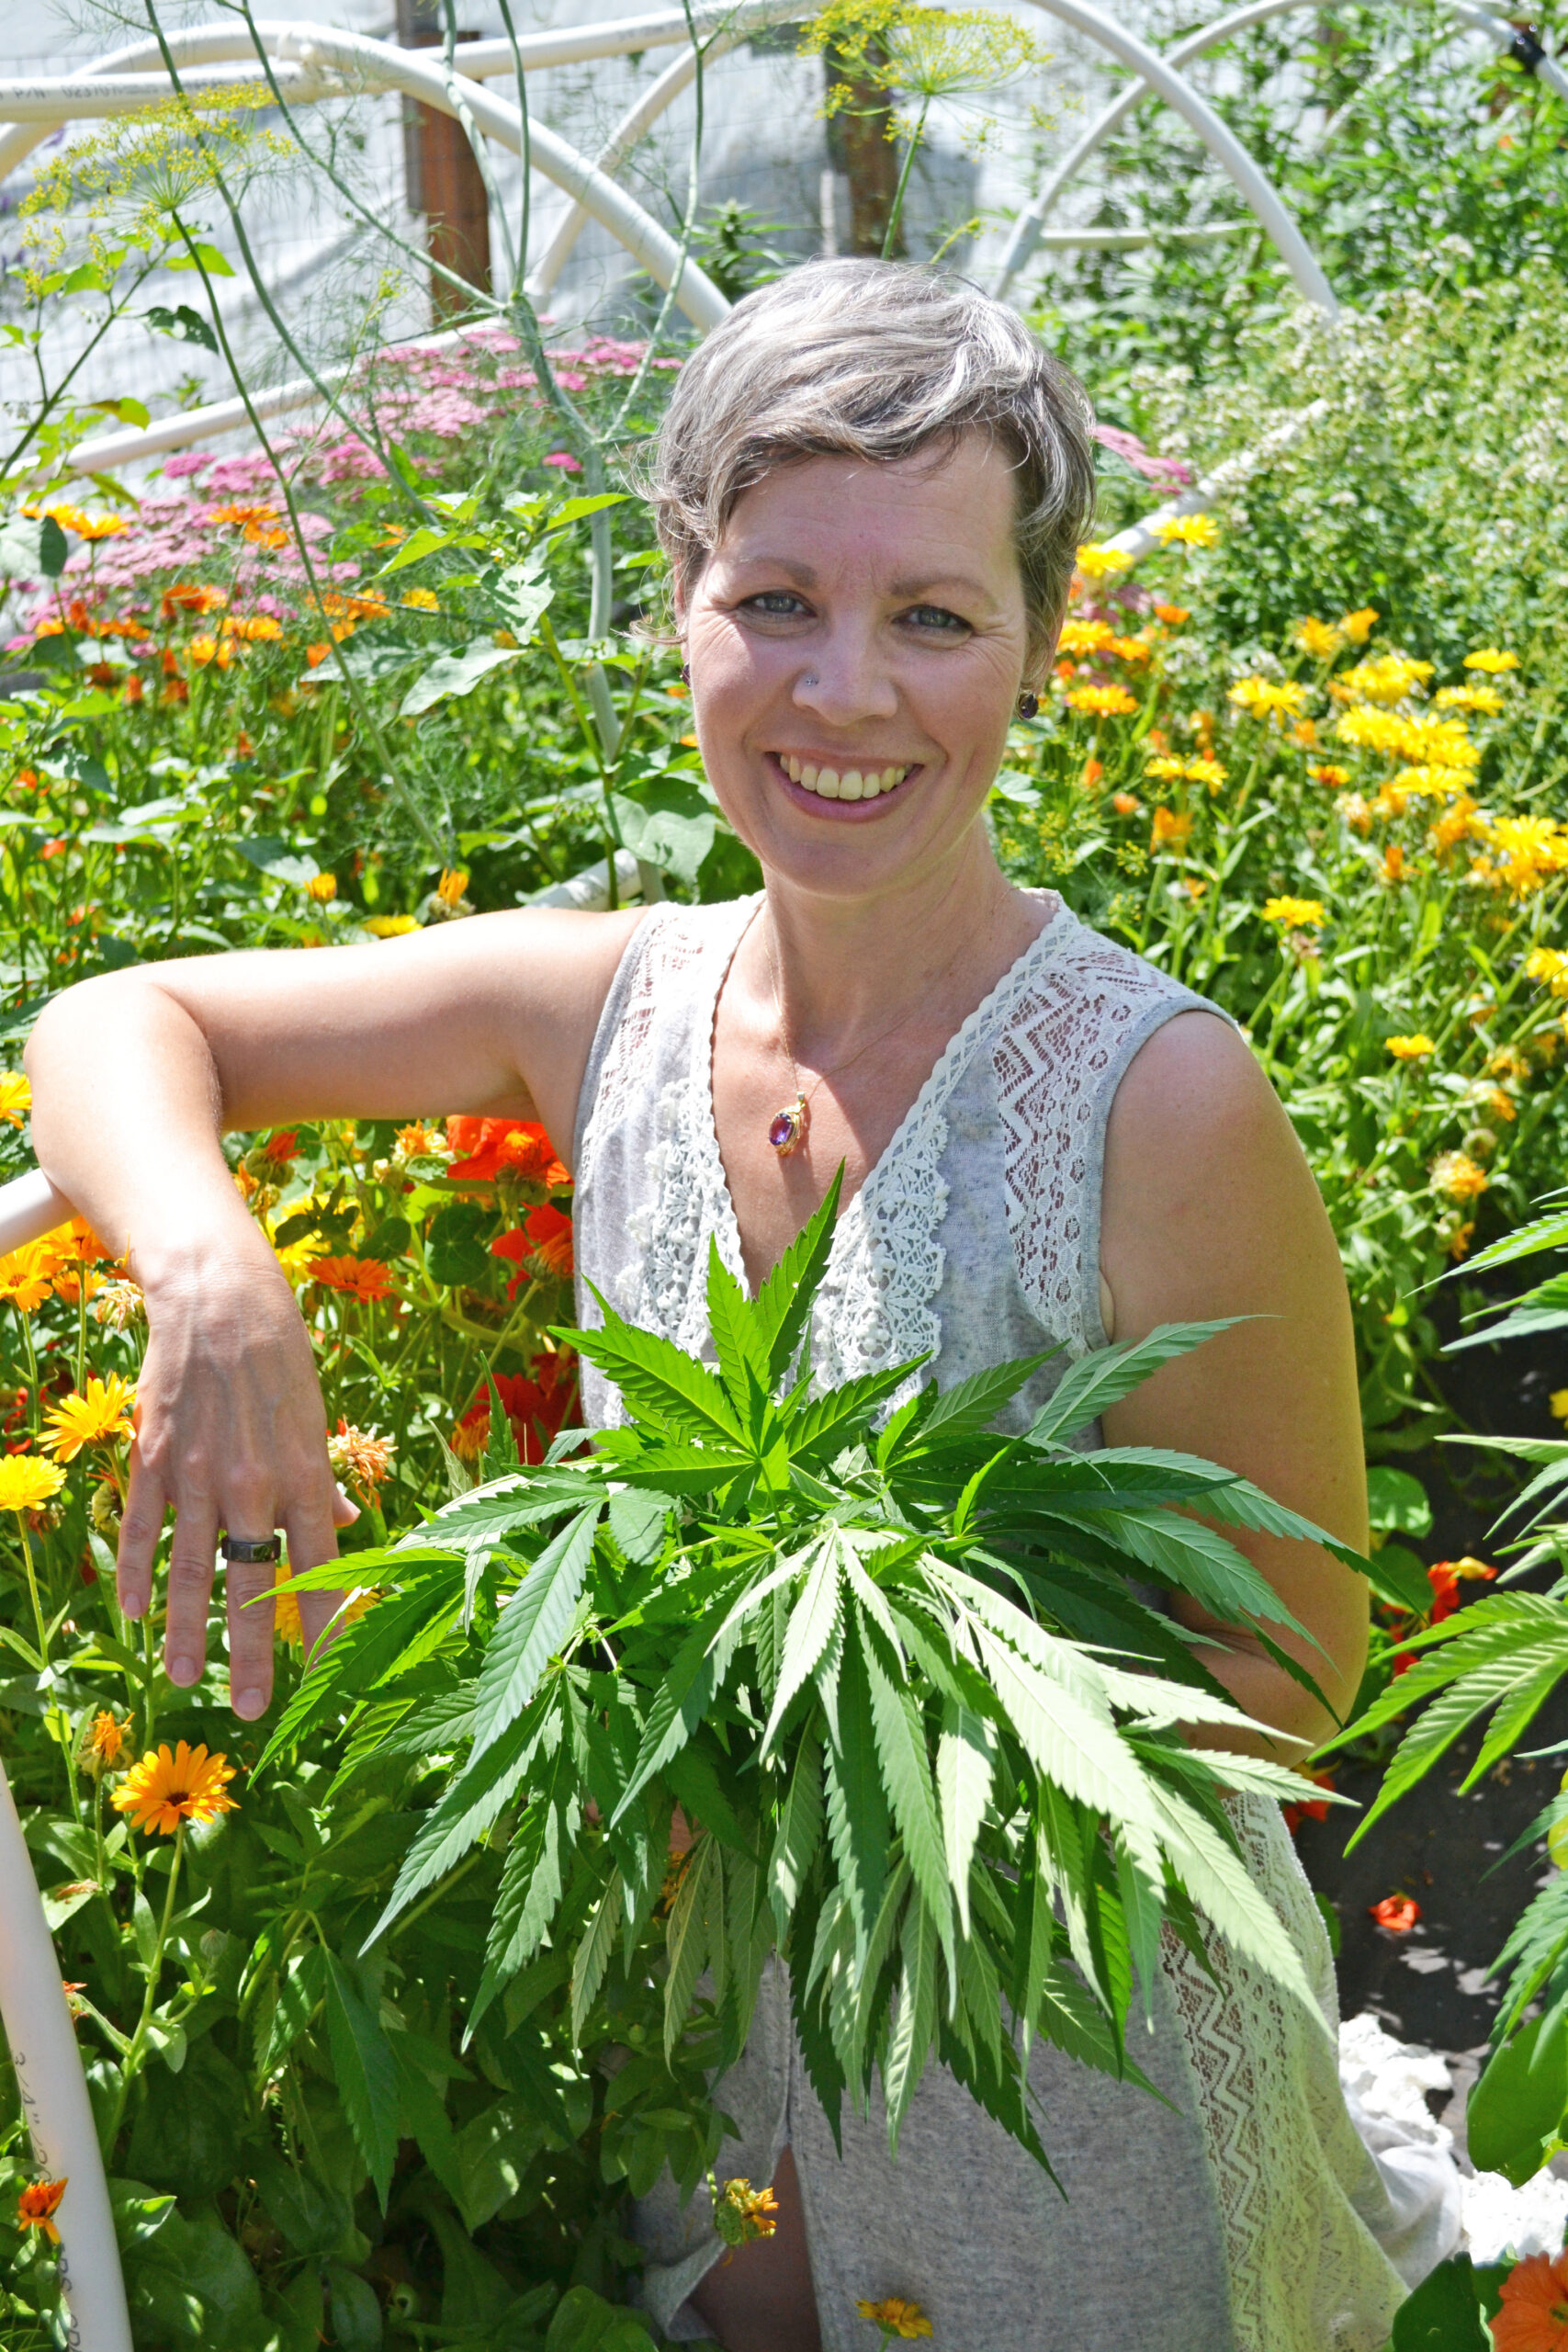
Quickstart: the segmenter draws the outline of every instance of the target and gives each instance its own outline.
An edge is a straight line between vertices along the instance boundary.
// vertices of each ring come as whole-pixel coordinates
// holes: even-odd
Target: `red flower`
[[[1495,2352],[1568,2352],[1568,2252],[1552,2258],[1542,2253],[1527,2257],[1517,2264],[1501,2287],[1501,2308],[1490,2324]]]
[[[461,1114],[446,1120],[447,1145],[456,1156],[447,1173],[457,1182],[492,1182],[502,1176],[540,1183],[554,1191],[571,1182],[542,1125]]]
[[[1304,1817],[1324,1821],[1327,1816],[1329,1805],[1325,1797],[1286,1803],[1281,1808],[1287,1830],[1293,1836]],[[1303,1779],[1324,1790],[1332,1790],[1335,1777],[1331,1771],[1302,1774]]]
[[[1434,1625],[1457,1611],[1461,1600],[1460,1587],[1465,1581],[1494,1581],[1498,1574],[1495,1568],[1468,1555],[1461,1560],[1435,1563],[1426,1572],[1434,1595],[1430,1616]]]
[[[262,1157],[276,1168],[286,1168],[298,1155],[299,1147],[297,1130],[280,1130],[273,1133],[262,1149]]]
[[[1395,1934],[1409,1933],[1421,1917],[1420,1906],[1413,1898],[1403,1895],[1392,1895],[1369,1907],[1369,1914],[1379,1926]]]
[[[537,1464],[561,1429],[577,1419],[578,1399],[576,1361],[570,1351],[536,1357],[527,1374],[496,1374],[492,1386],[510,1428],[522,1462]],[[485,1451],[491,1429],[492,1384],[487,1382],[457,1426],[451,1442],[453,1451],[465,1460],[479,1460]]]

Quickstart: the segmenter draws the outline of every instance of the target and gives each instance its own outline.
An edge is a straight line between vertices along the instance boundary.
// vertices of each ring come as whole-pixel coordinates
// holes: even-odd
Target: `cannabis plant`
[[[389,1550],[355,1559],[384,1583],[378,1604],[333,1640],[301,1683],[267,1754],[308,1740],[356,1698],[350,1754],[391,1746],[446,1763],[446,1786],[413,1838],[376,1937],[489,1842],[506,1850],[470,2026],[549,1951],[569,1979],[574,2030],[619,1971],[633,2004],[661,1987],[662,2031],[612,2086],[619,2100],[700,2045],[710,2067],[739,2056],[769,1956],[784,1961],[806,2067],[835,2126],[846,2094],[861,2104],[879,2074],[892,2144],[933,2055],[1044,2164],[1023,2076],[1036,2034],[1089,2064],[1140,2080],[1123,2042],[1135,1983],[1150,1984],[1166,1925],[1201,1953],[1203,1921],[1306,1998],[1298,1956],[1242,1864],[1224,1795],[1299,1790],[1283,1767],[1202,1744],[1249,1727],[1203,1664],[1203,1648],[1151,1605],[1148,1586],[1190,1594],[1224,1624],[1249,1628],[1299,1680],[1316,1688],[1276,1638],[1302,1629],[1217,1522],[1317,1544],[1362,1570],[1360,1556],[1222,1467],[1163,1450],[1077,1445],[1107,1406],[1224,1325],[1176,1325],[1073,1363],[1023,1434],[998,1435],[992,1423],[1044,1358],[1009,1363],[945,1390],[916,1385],[920,1361],[813,1393],[809,1318],[833,1234],[837,1186],[753,1300],[711,1252],[707,1286],[714,1366],[601,1306],[603,1327],[570,1338],[618,1387],[629,1420],[531,1469],[511,1464]],[[689,2185],[713,2159],[719,2126],[686,2138],[676,2168]]]

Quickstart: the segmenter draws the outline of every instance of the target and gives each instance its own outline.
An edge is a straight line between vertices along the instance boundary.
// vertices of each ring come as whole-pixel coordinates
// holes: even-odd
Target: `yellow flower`
[[[1077,568],[1087,581],[1095,582],[1129,568],[1133,560],[1131,552],[1105,544],[1085,543],[1078,546],[1076,552]]]
[[[1312,766],[1307,773],[1313,780],[1332,789],[1341,789],[1350,783],[1350,772],[1340,766],[1326,763]]]
[[[277,1637],[292,1647],[303,1649],[304,1634],[297,1596],[287,1588],[290,1580],[290,1570],[286,1563],[279,1563],[275,1575],[274,1629]],[[355,1622],[366,1614],[378,1596],[368,1589],[355,1593],[333,1620],[334,1631]]]
[[[461,902],[469,878],[468,870],[460,868],[443,869],[434,894],[446,907],[454,910]]]
[[[858,2314],[879,2327],[886,2341],[895,2336],[907,2340],[932,2336],[932,2327],[919,2303],[894,2295],[876,2301],[857,2300],[855,2307]]]
[[[1290,929],[1322,928],[1326,919],[1324,905],[1318,900],[1289,896],[1269,898],[1261,910],[1263,920]]]
[[[1168,842],[1179,852],[1184,848],[1192,830],[1193,819],[1190,813],[1180,813],[1160,806],[1154,810],[1149,847],[1152,851]]]
[[[1466,794],[1472,775],[1465,769],[1438,765],[1424,764],[1403,769],[1393,780],[1393,788],[1407,797],[1451,798]]]
[[[1348,640],[1342,628],[1309,616],[1298,625],[1295,634],[1296,644],[1314,658],[1322,661],[1331,660]]]
[[[1554,997],[1568,997],[1568,953],[1545,947],[1537,947],[1528,957],[1524,968],[1526,978],[1544,983]]]
[[[1105,622],[1069,618],[1063,624],[1056,650],[1063,655],[1081,655],[1102,650],[1111,646],[1115,639],[1115,631]]]
[[[1131,715],[1139,708],[1137,699],[1119,685],[1096,686],[1087,685],[1069,688],[1065,698],[1067,707],[1079,714],[1104,717]]]
[[[1163,547],[1168,548],[1174,544],[1201,548],[1213,548],[1219,543],[1220,534],[1218,526],[1209,515],[1201,514],[1167,517],[1156,527],[1156,535]]]
[[[1549,1398],[1549,1409],[1552,1416],[1568,1423],[1568,1387],[1551,1393]]]
[[[89,1753],[102,1766],[111,1767],[117,1763],[127,1738],[127,1728],[110,1711],[100,1711],[96,1714],[87,1743]]]
[[[1222,763],[1213,759],[1199,757],[1185,762],[1185,775],[1188,780],[1204,785],[1212,793],[1217,793],[1226,780],[1227,771]]]
[[[1413,1035],[1391,1036],[1385,1040],[1386,1049],[1398,1061],[1413,1061],[1430,1057],[1436,1050],[1433,1040],[1424,1033],[1416,1033]]]
[[[0,1120],[20,1129],[31,1106],[30,1084],[26,1075],[20,1072],[0,1072]]]
[[[1146,779],[1157,781],[1179,781],[1184,778],[1187,764],[1180,757],[1159,755],[1145,761],[1145,775]]]
[[[367,918],[364,927],[375,936],[383,939],[403,935],[420,927],[412,915],[399,914],[395,915],[373,916]]]
[[[121,1442],[133,1433],[129,1415],[135,1397],[135,1386],[118,1374],[111,1374],[107,1383],[96,1375],[88,1378],[85,1393],[73,1393],[62,1403],[50,1408],[44,1419],[51,1425],[42,1442],[61,1463],[71,1462],[86,1446]]]
[[[314,901],[324,904],[329,903],[335,899],[337,891],[336,876],[330,873],[318,873],[310,879],[306,885],[307,895]]]
[[[1433,1189],[1458,1204],[1463,1204],[1476,1198],[1488,1188],[1489,1181],[1483,1168],[1466,1153],[1455,1150],[1439,1154],[1430,1165],[1430,1179]]]
[[[225,1793],[225,1784],[236,1776],[222,1752],[209,1755],[204,1744],[191,1748],[183,1739],[173,1755],[167,1744],[149,1752],[129,1770],[111,1799],[114,1806],[147,1834],[173,1835],[186,1822],[207,1823],[220,1813],[235,1809],[233,1801]]]
[[[1358,699],[1385,706],[1404,700],[1434,673],[1434,664],[1391,653],[1359,664],[1335,681],[1337,689]]]
[[[61,1259],[50,1237],[0,1257],[0,1299],[10,1299],[24,1315],[32,1313],[51,1294]]]
[[[1359,608],[1342,616],[1339,626],[1350,642],[1358,646],[1365,643],[1381,614],[1374,608]]]
[[[1515,653],[1490,647],[1473,650],[1464,657],[1463,665],[1466,669],[1482,672],[1490,675],[1518,670],[1520,658]]]
[[[423,587],[414,587],[404,592],[400,600],[403,606],[416,610],[435,611],[439,609],[437,595],[431,590]]]
[[[776,2232],[778,2208],[772,2186],[752,2190],[749,2178],[739,2177],[727,2181],[720,2191],[709,2177],[715,2190],[713,2211],[715,2225],[726,2244],[734,2248],[760,2240],[771,2239]]]
[[[1242,679],[1229,690],[1229,699],[1239,708],[1259,718],[1271,716],[1278,720],[1299,714],[1306,703],[1306,689],[1292,682],[1275,683],[1256,675]]]
[[[0,1456],[0,1510],[19,1513],[38,1510],[58,1494],[65,1480],[64,1470],[27,1453]]]
[[[389,1474],[391,1457],[396,1449],[396,1440],[361,1430],[340,1419],[337,1431],[327,1439],[327,1452],[333,1470],[367,1489],[380,1486]]]
[[[1434,699],[1438,707],[1457,708],[1486,716],[1500,716],[1506,707],[1502,696],[1495,688],[1479,685],[1460,685],[1439,688]]]
[[[1547,818],[1511,817],[1485,820],[1483,836],[1500,860],[1503,879],[1513,896],[1521,899],[1538,890],[1548,877],[1568,866],[1568,830]]]

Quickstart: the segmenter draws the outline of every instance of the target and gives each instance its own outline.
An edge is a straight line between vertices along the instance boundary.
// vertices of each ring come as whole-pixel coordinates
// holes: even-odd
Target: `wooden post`
[[[417,102],[404,102],[405,173],[410,210],[426,216],[428,250],[433,262],[457,273],[479,291],[491,290],[489,204],[486,187],[464,129],[457,119]],[[440,46],[442,38],[434,0],[398,0],[398,39],[405,48]],[[461,315],[468,306],[462,291],[435,268],[431,273],[431,309],[436,324]],[[479,38],[475,33],[458,32],[458,42]]]
[[[886,90],[877,84],[852,78],[830,48],[823,57],[828,85],[842,85],[851,92],[847,101],[828,119],[828,144],[830,164],[848,177],[851,203],[847,252],[858,255],[880,255],[896,194],[900,160],[897,141],[887,136],[891,110]],[[902,222],[893,248],[895,257],[904,254]]]

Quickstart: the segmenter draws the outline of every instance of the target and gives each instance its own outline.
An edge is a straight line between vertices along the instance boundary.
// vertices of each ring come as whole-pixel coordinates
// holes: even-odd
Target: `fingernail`
[[[120,1605],[122,1614],[128,1619],[139,1619],[144,1614],[145,1605],[140,1597],[126,1596],[121,1599]]]
[[[249,1688],[234,1692],[232,1702],[235,1713],[243,1718],[253,1719],[264,1713],[267,1702],[259,1689]]]
[[[199,1663],[194,1656],[182,1652],[170,1655],[167,1669],[170,1680],[179,1685],[186,1685],[196,1682],[200,1670]]]

